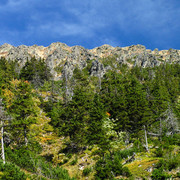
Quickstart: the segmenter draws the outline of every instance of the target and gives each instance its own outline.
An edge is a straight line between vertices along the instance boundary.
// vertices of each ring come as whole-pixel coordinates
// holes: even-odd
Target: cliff
[[[27,46],[23,45],[16,47],[9,44],[5,44],[0,47],[0,57],[4,57],[10,60],[15,60],[19,63],[20,67],[23,67],[26,61],[32,57],[44,59],[47,64],[50,68],[55,80],[61,79],[63,72],[67,71],[67,75],[71,76],[75,67],[82,69],[87,66],[87,64],[90,60],[94,60],[90,72],[91,75],[96,75],[98,70],[103,75],[106,70],[111,67],[104,67],[104,64],[99,61],[100,59],[110,57],[115,57],[115,61],[114,64],[126,64],[130,67],[134,66],[151,67],[157,66],[161,64],[166,62],[170,63],[174,62],[176,63],[180,63],[180,50],[171,49],[167,50],[163,50],[159,51],[158,49],[153,50],[146,49],[145,46],[139,45],[134,45],[127,47],[113,47],[109,45],[105,45],[91,49],[86,49],[80,46],[76,46],[70,47],[63,43],[58,42],[54,43],[47,47],[34,45],[32,46]]]

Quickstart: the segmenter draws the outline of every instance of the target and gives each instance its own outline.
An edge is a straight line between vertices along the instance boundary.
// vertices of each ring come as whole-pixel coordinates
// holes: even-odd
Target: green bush
[[[12,150],[9,148],[6,149],[6,154],[7,160],[17,165],[22,168],[34,173],[37,173],[39,168],[40,170],[41,168],[41,175],[45,177],[45,178],[56,179],[70,180],[72,178],[70,178],[68,173],[67,170],[65,170],[59,167],[52,167],[54,166],[50,163],[46,161],[41,157],[34,154],[33,153],[33,152],[29,150],[24,147],[19,148],[21,149],[16,149]]]
[[[162,168],[167,170],[168,168],[166,161],[163,159],[161,159],[155,166],[155,168],[159,169]]]
[[[177,172],[176,177],[180,178],[180,172]]]
[[[154,153],[155,155],[155,157],[163,157],[164,153],[161,146],[159,147],[158,147]]]
[[[116,164],[112,161],[108,161],[104,162],[102,161],[98,161],[98,162],[95,167],[96,172],[95,177],[95,179],[99,180],[100,179],[111,179],[116,176],[121,175],[123,175],[122,170],[122,165],[120,164],[121,165]]]
[[[165,142],[166,145],[176,145],[180,146],[180,134],[175,134],[172,136],[165,136],[161,139]]]
[[[138,139],[134,141],[133,144],[133,150],[136,152],[144,152],[145,150],[145,149],[142,142]]]
[[[157,169],[162,168],[165,170],[167,170],[171,171],[173,169],[177,168],[179,165],[179,159],[176,157],[171,157],[168,159],[162,159],[158,162],[156,166],[155,166]]]
[[[114,153],[121,158],[121,159],[126,158],[133,155],[134,152],[136,152],[136,149],[132,148],[130,149],[128,149],[117,151]]]
[[[49,178],[49,179],[68,180],[72,180],[75,178],[70,178],[67,170],[63,169],[62,168],[57,166],[55,167],[54,168],[51,164],[44,161],[41,161],[39,165],[39,166],[41,169],[41,174],[45,177]]]
[[[155,167],[157,169],[154,169],[151,177],[153,178],[151,179],[157,180],[161,180],[168,179],[170,177],[166,172],[165,174],[164,170],[168,170],[171,171],[173,169],[177,168],[179,166],[179,162],[178,157],[174,156],[176,157],[170,157],[168,160],[168,158],[166,159],[162,159],[157,163]]]
[[[128,177],[132,176],[132,175],[129,169],[127,168],[129,167],[123,167],[122,170],[122,175]]]
[[[77,164],[78,160],[77,156],[76,155],[75,159],[70,162],[70,165],[74,165]]]
[[[126,151],[126,153],[122,151],[123,152],[118,151],[120,152],[114,152],[112,156],[108,155],[103,158],[102,158],[98,161],[97,162],[95,166],[96,173],[95,174],[95,179],[99,180],[100,179],[111,179],[115,177],[121,175],[126,176],[128,177],[132,175],[127,167],[123,167],[121,161],[122,161],[122,157],[126,157],[130,152]]]
[[[83,172],[83,176],[87,176],[92,172],[92,168],[90,167],[91,168],[88,167],[84,169]]]
[[[26,180],[27,177],[24,172],[21,171],[19,167],[11,163],[9,163],[3,164],[1,160],[0,165],[0,171],[2,171],[3,175],[1,175],[0,179],[3,180]]]
[[[168,170],[171,171],[173,169],[177,168],[179,166],[179,162],[180,163],[178,158],[174,157],[170,159],[167,161],[168,166]]]
[[[37,158],[36,160],[35,156],[32,151],[31,151],[27,149],[25,148],[27,147],[22,147],[19,149],[13,149],[13,150],[9,148],[7,148],[5,152],[6,152],[6,156],[8,161],[17,165],[20,167],[32,172],[36,172],[36,168],[35,165],[37,162]]]
[[[151,176],[152,180],[165,180],[169,178],[171,176],[169,175],[163,171],[163,168],[158,168],[160,169],[154,169]]]

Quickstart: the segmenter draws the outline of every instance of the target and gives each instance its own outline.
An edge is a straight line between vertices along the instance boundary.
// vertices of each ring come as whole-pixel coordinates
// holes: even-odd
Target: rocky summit
[[[23,45],[16,47],[9,44],[3,44],[0,48],[0,57],[4,57],[9,60],[17,60],[17,62],[20,66],[22,68],[27,60],[33,57],[40,59],[44,59],[47,64],[50,68],[55,80],[60,79],[65,71],[66,71],[69,76],[71,76],[75,67],[82,69],[87,66],[88,62],[92,61],[92,66],[90,72],[91,75],[99,74],[103,75],[106,70],[112,67],[105,67],[103,63],[100,60],[104,58],[112,57],[116,58],[114,64],[125,64],[131,67],[135,66],[150,67],[158,66],[162,63],[166,63],[166,62],[170,63],[174,62],[176,63],[180,63],[180,50],[171,49],[167,50],[163,50],[159,51],[158,49],[152,50],[147,49],[142,45],[134,45],[126,47],[113,47],[109,45],[103,45],[99,47],[92,49],[86,49],[81,46],[76,46],[70,47],[64,43],[56,42],[47,47],[34,45],[32,46],[27,46]]]

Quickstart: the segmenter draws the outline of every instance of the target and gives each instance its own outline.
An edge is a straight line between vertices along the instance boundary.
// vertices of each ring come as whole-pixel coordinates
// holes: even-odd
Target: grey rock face
[[[14,60],[18,60],[19,63],[21,67],[23,67],[26,61],[32,57],[29,55],[27,46],[20,46],[16,48],[11,48],[8,53],[7,58],[8,56],[8,59]]]
[[[105,70],[103,64],[102,64],[97,60],[96,60],[92,62],[92,65],[90,71],[90,75],[95,76],[101,77],[105,74]]]
[[[65,73],[69,77],[73,76],[73,72],[76,67],[82,69],[86,67],[88,61],[93,60],[92,65],[90,69],[90,75],[95,76],[100,76],[102,77],[107,70],[113,68],[110,66],[104,66],[100,59],[108,57],[116,57],[116,61],[115,61],[113,66],[115,67],[119,64],[126,64],[130,67],[138,66],[147,67],[154,67],[166,62],[171,63],[175,62],[176,63],[180,63],[180,50],[171,49],[159,51],[158,48],[152,51],[145,48],[145,46],[139,45],[134,45],[127,47],[113,47],[109,45],[105,45],[92,49],[86,49],[80,46],[76,46],[70,47],[63,43],[58,42],[56,43],[52,43],[49,47],[37,46],[38,45],[28,46],[22,45],[17,47],[7,44],[0,46],[0,57],[4,57],[11,60],[17,60],[21,69],[27,60],[33,57],[38,59],[40,58],[45,59],[45,61],[50,68],[55,80],[61,79]],[[56,71],[58,67],[62,71],[60,72]]]

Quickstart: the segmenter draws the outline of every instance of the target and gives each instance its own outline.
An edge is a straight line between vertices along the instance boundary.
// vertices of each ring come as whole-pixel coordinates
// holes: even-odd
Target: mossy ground
[[[154,166],[159,160],[154,158],[144,158],[146,159],[138,160],[137,160],[131,163],[126,165],[126,167],[128,167],[132,174],[136,177],[149,177],[151,174],[152,170]]]

